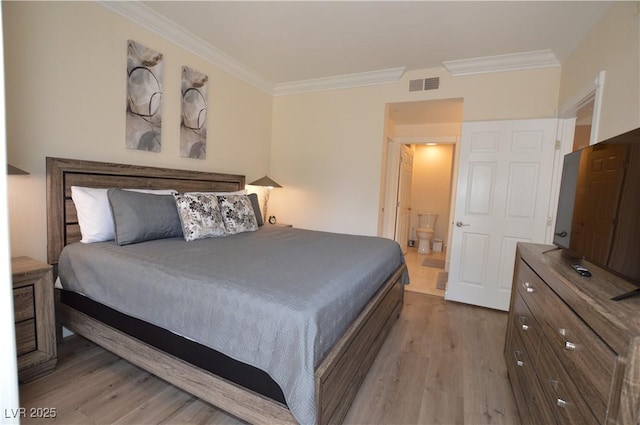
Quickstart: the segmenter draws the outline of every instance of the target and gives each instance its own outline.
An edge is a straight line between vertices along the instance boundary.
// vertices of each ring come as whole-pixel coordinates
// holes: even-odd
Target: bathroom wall
[[[451,182],[454,148],[454,144],[440,144],[433,146],[418,143],[414,148],[414,162],[412,179],[411,206],[410,239],[418,240],[415,231],[419,224],[418,213],[425,212],[438,214],[435,229],[434,238],[439,238],[446,241],[449,230],[449,219],[451,196]]]

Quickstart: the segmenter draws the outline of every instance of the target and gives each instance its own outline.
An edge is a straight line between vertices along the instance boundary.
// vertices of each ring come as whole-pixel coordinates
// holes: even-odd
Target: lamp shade
[[[248,184],[250,185],[268,187],[281,188],[282,186],[277,183],[267,176],[265,176],[250,183]]]
[[[7,164],[7,174],[10,175],[29,175],[30,173],[19,168],[11,165],[9,164]]]

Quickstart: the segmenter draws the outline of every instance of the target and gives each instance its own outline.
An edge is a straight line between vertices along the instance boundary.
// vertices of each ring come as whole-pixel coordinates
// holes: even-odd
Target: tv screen
[[[565,155],[564,160],[554,235],[554,244],[569,251],[572,255],[583,258],[616,274],[635,284],[640,286],[640,128]]]

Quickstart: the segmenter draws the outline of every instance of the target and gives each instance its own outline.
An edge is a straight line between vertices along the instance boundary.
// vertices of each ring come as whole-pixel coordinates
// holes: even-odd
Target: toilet
[[[431,252],[431,242],[434,236],[434,232],[435,224],[437,218],[437,214],[427,213],[418,213],[419,221],[419,227],[415,230],[419,241],[418,248],[418,253],[422,254],[426,254]]]

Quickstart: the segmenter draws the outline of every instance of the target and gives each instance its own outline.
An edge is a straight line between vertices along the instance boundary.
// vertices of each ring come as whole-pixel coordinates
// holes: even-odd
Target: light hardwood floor
[[[519,425],[519,421],[502,354],[507,320],[506,313],[460,304],[446,302],[440,298],[406,291],[404,309],[373,365],[346,419],[344,424],[508,424]],[[56,420],[23,418],[21,423],[101,424],[243,424],[236,419],[143,371],[112,354],[77,336],[70,336],[60,347],[58,365],[54,373],[20,387],[21,407],[56,407]]]

